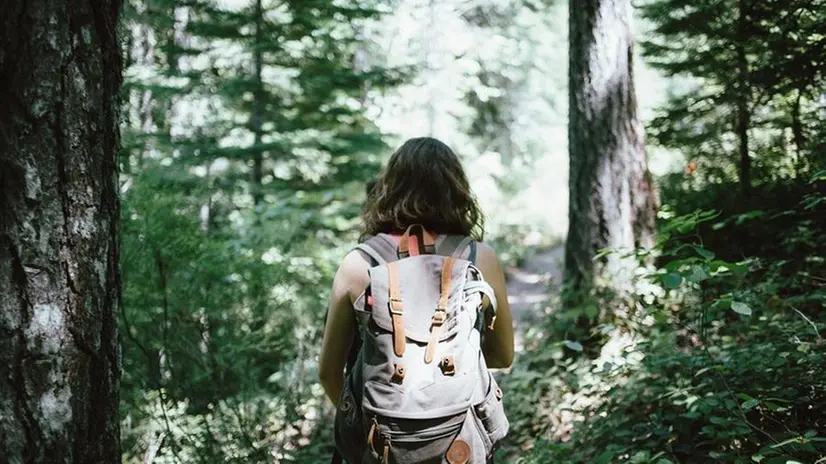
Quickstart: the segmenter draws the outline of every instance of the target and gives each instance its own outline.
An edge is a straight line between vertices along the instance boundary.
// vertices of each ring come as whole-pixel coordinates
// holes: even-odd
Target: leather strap
[[[438,308],[447,309],[448,299],[450,291],[450,286],[452,275],[452,268],[456,258],[450,257],[446,257],[443,262],[441,274],[440,299],[439,298]]]
[[[429,363],[433,360],[436,345],[440,339],[446,315],[453,266],[455,258],[447,256],[444,260],[441,272],[441,285],[439,302],[432,318],[431,323],[431,330],[425,353],[425,363]]]
[[[398,253],[400,257],[415,256],[415,254],[411,255],[409,241],[411,237],[411,233],[416,229],[420,230],[425,253],[435,253],[435,240],[433,236],[426,231],[422,225],[418,224],[410,225],[401,237],[399,243]]]
[[[371,422],[371,426],[368,433],[367,438],[367,443],[371,450],[375,451],[374,442],[375,434],[378,430],[378,423],[374,417]]]
[[[398,357],[402,357],[405,350],[405,340],[406,336],[403,321],[403,305],[401,298],[399,279],[399,274],[397,262],[392,262],[387,264],[387,269],[389,281],[389,298],[388,305],[392,320],[394,352]]]
[[[376,445],[375,438],[376,434],[379,433],[378,423],[375,417],[373,417],[371,423],[372,421],[367,437],[367,443],[369,447],[373,452],[377,453],[375,446]],[[379,435],[383,443],[382,460],[382,464],[389,464],[389,454],[391,441],[389,436],[383,434]]]
[[[390,463],[389,458],[390,444],[390,440],[388,436],[385,440],[385,442],[383,450],[383,457],[382,464],[388,464]]]

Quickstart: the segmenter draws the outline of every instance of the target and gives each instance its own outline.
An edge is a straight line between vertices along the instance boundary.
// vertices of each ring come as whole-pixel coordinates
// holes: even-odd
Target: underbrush
[[[508,446],[501,453],[506,462],[524,463],[764,463],[826,463],[826,318],[822,317],[826,303],[826,226],[826,204],[813,188],[796,207],[783,210],[732,211],[730,215],[702,211],[670,217],[662,224],[657,264],[639,278],[646,283],[630,313],[602,321],[596,328],[606,341],[597,357],[583,355],[580,343],[540,333],[529,351],[520,356],[511,374],[502,379],[511,427]],[[547,321],[544,332],[552,335],[556,326],[566,323],[566,313],[557,311]],[[753,250],[753,254],[734,259],[733,248]],[[747,228],[751,243],[736,243]]]

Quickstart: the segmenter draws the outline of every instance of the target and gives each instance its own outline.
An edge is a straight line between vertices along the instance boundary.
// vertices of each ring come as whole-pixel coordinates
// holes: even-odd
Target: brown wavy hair
[[[362,239],[380,233],[403,233],[411,224],[421,224],[427,229],[436,233],[469,236],[481,241],[484,235],[484,218],[476,199],[471,191],[467,177],[457,155],[445,144],[433,137],[411,138],[395,151],[379,176],[368,197],[362,215],[364,234]]]

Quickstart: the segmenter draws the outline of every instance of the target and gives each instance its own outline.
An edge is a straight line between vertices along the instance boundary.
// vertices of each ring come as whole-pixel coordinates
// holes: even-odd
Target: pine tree
[[[652,38],[643,43],[643,50],[649,62],[671,76],[694,77],[696,84],[688,94],[673,95],[669,104],[651,125],[653,137],[659,144],[684,151],[692,162],[699,165],[697,177],[716,183],[732,178],[735,171],[746,199],[752,185],[774,177],[788,163],[784,160],[774,160],[763,154],[773,151],[772,145],[786,145],[786,128],[791,133],[797,159],[795,171],[800,170],[811,150],[807,145],[807,125],[815,118],[825,60],[822,44],[825,17],[819,0],[772,1],[760,2],[752,0],[710,0],[688,3],[677,0],[652,0],[641,6],[643,15],[655,25]],[[732,137],[738,142],[733,146],[729,141]]]
[[[365,114],[365,90],[395,84],[402,74],[357,62],[358,52],[367,48],[357,30],[381,13],[369,2],[310,1],[278,2],[251,0],[232,10],[212,1],[133,0],[129,26],[135,38],[147,37],[144,51],[133,44],[133,67],[128,74],[130,102],[125,132],[132,142],[123,153],[132,168],[124,177],[124,271],[126,287],[123,315],[126,409],[134,421],[123,437],[130,463],[148,455],[188,462],[262,462],[270,459],[275,448],[294,446],[299,437],[286,437],[281,420],[302,421],[300,407],[312,393],[298,374],[311,357],[317,334],[323,326],[323,311],[318,311],[319,288],[328,288],[334,262],[327,251],[353,231],[363,185],[357,183],[377,172],[381,137]],[[145,50],[150,50],[151,60],[139,61]],[[163,428],[146,427],[158,420]]]
[[[247,139],[250,143],[231,143],[231,148],[213,151],[213,156],[224,156],[239,164],[239,171],[249,171],[248,190],[257,206],[269,194],[271,201],[293,195],[295,191],[323,191],[344,181],[368,179],[365,174],[378,167],[362,155],[383,147],[380,137],[365,118],[359,100],[366,81],[374,88],[395,84],[397,78],[382,69],[359,72],[354,69],[354,60],[359,43],[354,26],[381,13],[363,2],[341,7],[335,2],[288,2],[277,7],[269,2],[255,0],[242,11],[226,11],[207,3],[198,4],[188,30],[205,40],[216,40],[239,51],[226,65],[215,66],[204,85],[220,90],[221,102],[229,112],[224,131],[241,140]],[[336,161],[347,157],[347,164]]]

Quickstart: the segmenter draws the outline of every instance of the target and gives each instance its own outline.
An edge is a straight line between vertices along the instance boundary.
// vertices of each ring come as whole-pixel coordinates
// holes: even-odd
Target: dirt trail
[[[529,256],[520,268],[510,267],[506,270],[508,298],[515,325],[515,347],[517,352],[523,351],[522,333],[531,324],[541,318],[551,296],[559,291],[562,280],[562,274],[564,255],[564,245],[559,245],[550,248],[536,250],[534,254]]]

